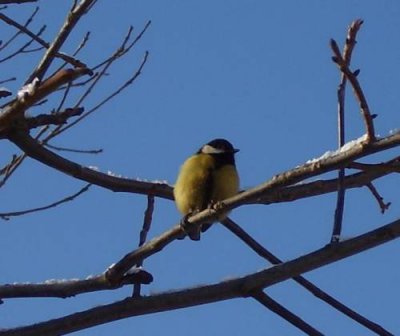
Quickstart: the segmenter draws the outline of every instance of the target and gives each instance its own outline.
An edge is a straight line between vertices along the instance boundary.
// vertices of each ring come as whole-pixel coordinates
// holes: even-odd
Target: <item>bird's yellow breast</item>
[[[210,155],[204,154],[196,154],[183,163],[174,188],[174,194],[176,205],[179,211],[184,215],[197,210],[202,210],[211,202],[217,202],[237,194],[239,189],[239,180],[235,165],[224,165],[216,170],[214,158]]]
[[[205,201],[207,182],[210,173],[214,168],[214,160],[208,155],[196,154],[185,161],[180,170],[174,189],[174,195],[176,204],[179,211],[184,215],[194,211],[201,209]]]
[[[214,171],[213,182],[213,190],[212,194],[211,201],[216,202],[221,201],[225,199],[233,196],[237,194],[239,190],[239,179],[237,171],[234,165],[225,165],[220,168]]]

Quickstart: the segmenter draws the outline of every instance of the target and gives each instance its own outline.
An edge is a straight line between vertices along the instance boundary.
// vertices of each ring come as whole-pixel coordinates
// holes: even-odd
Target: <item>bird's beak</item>
[[[233,153],[236,153],[240,151],[240,149],[235,149],[234,148]]]

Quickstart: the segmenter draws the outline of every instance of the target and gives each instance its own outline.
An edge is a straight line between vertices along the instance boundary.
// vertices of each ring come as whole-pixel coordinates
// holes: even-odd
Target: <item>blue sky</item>
[[[356,18],[364,19],[352,63],[354,69],[361,68],[360,80],[373,112],[380,115],[375,122],[378,134],[383,136],[399,126],[399,107],[398,93],[400,73],[399,22],[400,4],[396,1],[216,1],[100,1],[78,27],[62,51],[72,52],[88,29],[92,38],[79,58],[90,65],[96,65],[118,46],[131,23],[138,33],[149,19],[152,24],[134,52],[119,62],[87,101],[89,108],[126,79],[138,66],[146,49],[150,57],[139,79],[126,91],[95,114],[54,141],[55,145],[85,149],[104,148],[102,155],[64,154],[74,161],[133,178],[174,182],[180,163],[203,144],[216,137],[226,137],[241,150],[236,159],[243,188],[249,188],[336,147],[336,90],[340,74],[330,59],[329,38],[335,38],[342,47],[348,25]],[[99,273],[136,246],[146,204],[144,196],[115,193],[92,186],[92,190],[73,202],[52,210],[0,222],[1,268],[0,283],[39,282],[49,279],[80,278]],[[239,299],[231,301],[124,320],[75,333],[79,335],[129,335],[136,333],[189,335],[301,335],[299,331],[254,301]],[[395,333],[400,333],[398,313],[400,271],[396,265],[400,244],[396,241],[308,274],[307,278],[347,305]],[[144,263],[156,279],[144,290],[146,294],[213,282],[250,273],[268,265],[221,227],[216,226],[205,234],[200,242],[177,241]],[[285,261],[324,246],[330,238],[335,202],[335,194],[285,204],[240,207],[231,216],[265,246]],[[0,212],[19,210],[47,204],[79,190],[83,183],[28,159],[2,190]],[[130,294],[130,287],[115,291],[83,295],[68,300],[52,299],[7,300],[1,307],[0,326],[7,327],[40,321],[119,300]],[[329,307],[289,280],[265,291],[326,335],[369,335],[368,331]],[[372,195],[364,188],[347,192],[343,235],[349,238],[399,218],[397,176],[388,176],[375,184],[386,200],[393,202],[390,210],[382,216]],[[44,23],[48,25],[44,38],[50,41],[62,23],[71,1],[41,1],[34,31]],[[16,74],[17,81],[6,86],[15,93],[42,55],[17,57],[13,62],[1,64],[2,79]],[[179,215],[172,202],[157,199],[150,237],[156,236],[178,222]],[[348,141],[360,136],[365,132],[358,108],[349,90],[346,116]],[[4,12],[21,23],[28,17],[35,5],[14,5]],[[2,164],[18,149],[2,141],[0,147]],[[376,163],[397,153],[393,150],[369,160]],[[1,39],[6,40],[12,31],[2,23]],[[49,112],[44,107],[31,113]]]

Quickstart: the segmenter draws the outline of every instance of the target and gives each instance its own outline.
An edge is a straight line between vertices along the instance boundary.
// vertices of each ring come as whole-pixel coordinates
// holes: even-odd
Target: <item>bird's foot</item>
[[[180,222],[180,226],[181,226],[183,232],[182,236],[178,237],[177,239],[181,240],[185,238],[186,234],[187,235],[189,236],[191,240],[199,241],[200,239],[200,228],[198,227],[192,227],[192,225],[188,220],[191,216],[199,212],[200,211],[194,211],[184,215]]]
[[[212,201],[208,204],[207,208],[213,211],[217,212],[222,210],[225,206],[225,205],[223,202],[219,201],[216,202]],[[205,232],[206,231],[211,227],[213,223],[204,223],[201,228],[201,232]]]
[[[225,205],[222,201],[216,201],[218,202],[214,202],[210,203],[211,209],[213,209],[215,211],[219,211],[223,210],[226,206]]]

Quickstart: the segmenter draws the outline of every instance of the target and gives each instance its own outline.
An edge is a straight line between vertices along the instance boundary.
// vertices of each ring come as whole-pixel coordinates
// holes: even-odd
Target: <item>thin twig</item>
[[[154,196],[149,195],[147,198],[147,206],[146,210],[144,214],[144,217],[142,229],[139,236],[140,237],[138,247],[140,247],[146,242],[148,233],[150,229],[152,221],[152,219],[154,208]],[[133,292],[133,297],[140,297],[141,285],[142,284],[138,283],[134,285]],[[139,268],[143,265],[143,261],[141,261],[135,266]]]
[[[86,154],[99,154],[103,152],[103,149],[96,149],[88,150],[76,149],[61,147],[49,144],[50,143],[45,143],[47,144],[43,144],[47,147],[58,151],[62,151],[75,153]]]
[[[363,117],[366,129],[367,137],[368,142],[373,142],[376,140],[373,121],[373,116],[371,115],[369,107],[367,101],[360,84],[357,78],[359,71],[352,72],[340,53],[339,48],[335,40],[331,39],[330,44],[334,55],[332,59],[338,66],[340,70],[351,84],[353,88],[354,93],[359,103],[361,112]],[[357,24],[361,25],[363,21],[358,19]]]
[[[24,153],[16,157],[15,161],[10,164],[4,177],[0,182],[0,188],[4,186],[7,181],[23,162],[28,156]],[[49,126],[47,125],[41,129],[35,137],[35,140],[38,140],[47,130]]]
[[[72,57],[75,57],[84,47],[88,41],[89,40],[90,32],[87,32],[84,37],[83,39],[75,51],[72,55]],[[61,106],[63,104],[63,100],[65,100],[67,95],[68,95],[69,89],[73,86],[77,86],[70,83],[68,83],[67,86],[59,88],[61,89],[59,90],[64,90],[64,91],[68,90],[68,92],[63,94],[65,95],[60,103]],[[58,67],[53,73],[53,75],[59,71],[60,71],[65,68],[66,65],[68,65],[68,62],[66,61]],[[93,72],[91,72],[91,77],[93,77]]]
[[[29,129],[36,128],[41,126],[50,125],[56,125],[65,124],[69,118],[81,115],[85,108],[68,108],[63,111],[51,114],[41,114],[34,117],[25,119],[26,125]]]
[[[87,79],[83,80],[79,82],[73,83],[71,83],[71,87],[77,88],[75,87],[80,87],[84,86],[93,81],[101,74],[96,72],[95,72]],[[62,87],[58,90],[62,90],[65,88],[63,87]]]
[[[361,170],[367,172],[380,170],[385,169],[392,169],[398,167],[400,163],[400,156],[398,156],[386,162],[374,163],[369,163],[353,162],[348,165],[348,168]]]
[[[86,12],[86,11],[91,5],[96,0],[82,0],[79,5],[72,9],[68,14],[66,19],[57,36],[49,46],[47,49],[45,54],[41,60],[36,68],[28,78],[24,84],[30,83],[36,78],[42,80],[46,72],[50,66],[53,61],[55,56],[59,51],[62,46],[77,23],[82,17]]]
[[[35,47],[37,48],[27,49],[20,52],[24,54],[32,53],[43,50],[45,48],[43,47]]]
[[[261,304],[287,321],[305,333],[310,336],[323,336],[323,334],[319,331],[303,320],[298,316],[293,313],[277,302],[270,297],[261,290],[259,290],[252,294],[252,297]]]
[[[0,47],[0,51],[4,49],[10,45],[12,41],[22,33],[21,30],[18,30],[7,42],[3,43]],[[39,7],[36,7],[32,14],[31,15],[25,23],[23,27],[26,28],[28,27],[30,23],[31,23],[38,12],[39,11]]]
[[[342,229],[344,207],[345,203],[345,192],[344,185],[345,169],[341,168],[338,172],[338,189],[336,207],[334,217],[333,229],[332,231],[331,242],[339,242]],[[337,90],[338,102],[338,147],[341,148],[345,143],[345,100],[346,76],[341,72],[341,80]],[[352,23],[349,28],[343,52],[343,59],[346,65],[349,66],[351,61],[352,52],[355,46],[357,33],[361,26],[362,21],[358,20]]]
[[[379,325],[363,316],[345,305],[318,287],[302,276],[298,275],[292,279],[315,296],[355,321],[372,331],[380,335],[391,335],[389,332]],[[283,261],[277,257],[259,243],[242,228],[230,218],[227,218],[222,221],[222,225],[230,231],[260,256],[275,265],[283,263]]]
[[[58,206],[64,203],[72,201],[85,192],[90,188],[91,184],[88,184],[85,186],[77,192],[58,201],[52,203],[48,205],[35,208],[26,210],[18,211],[14,212],[0,213],[0,217],[4,220],[8,220],[11,218],[9,217],[14,217],[23,215],[36,212],[47,210]]]
[[[91,81],[90,85],[81,96],[76,103],[75,106],[81,106],[86,98],[88,97],[94,88],[105,74],[110,66],[125,53],[125,48],[131,36],[134,27],[130,27],[121,45],[113,54],[108,60],[105,65],[103,69],[97,74],[89,79],[84,85]],[[49,135],[46,139],[47,140],[60,134],[66,130],[70,128],[70,127],[64,129],[60,126],[55,128]],[[84,118],[79,118],[81,119],[76,120],[74,124],[71,127],[82,120]],[[91,70],[93,73],[94,68]],[[87,112],[83,117],[87,115]]]
[[[0,80],[0,85],[4,84],[8,82],[15,81],[16,79],[16,77],[12,77],[4,80]]]
[[[148,51],[146,51],[143,59],[139,67],[131,77],[122,85],[116,90],[93,107],[86,112],[80,117],[75,120],[70,124],[63,127],[58,131],[54,131],[52,135],[58,135],[72,127],[88,116],[93,113],[105,104],[111,100],[119,94],[134,82],[136,78],[140,76],[142,70],[147,61],[148,57]]]
[[[84,48],[86,44],[89,40],[90,32],[87,32],[83,38],[81,42],[78,46],[76,50],[73,52],[72,57],[74,57]],[[66,61],[58,67],[54,72],[55,73],[65,68],[64,67],[69,63]],[[84,65],[84,63],[80,63],[83,65]],[[80,62],[79,60],[78,62]]]
[[[89,40],[91,32],[89,30],[84,36],[81,42],[78,46],[77,48],[72,55],[75,57],[86,45]]]
[[[391,204],[391,202],[385,203],[383,198],[379,193],[375,187],[372,183],[368,183],[367,186],[377,201],[378,203],[382,214],[387,210],[388,210]]]
[[[10,167],[14,164],[17,159],[17,155],[14,154],[12,157],[11,161],[2,168],[0,170],[0,175],[6,174],[9,171]]]
[[[98,64],[91,69],[94,71],[109,63],[111,61],[116,58],[119,58],[129,52],[138,42],[143,36],[151,24],[151,23],[150,19],[145,25],[143,29],[129,45],[127,45],[130,39],[130,37],[133,31],[133,27],[131,25],[125,37],[124,41],[119,49],[112,55],[107,59]]]
[[[0,88],[0,98],[4,98],[9,96],[12,95],[12,91],[11,93],[8,89],[2,88]]]
[[[5,167],[4,174],[0,174],[0,175],[4,175],[0,182],[0,188],[2,188],[10,177],[11,177],[15,170],[21,165],[23,161],[27,156],[26,154],[22,154],[16,157],[12,161],[8,166]]]
[[[20,4],[25,3],[36,2],[39,0],[0,0],[0,4]]]
[[[0,58],[0,63],[2,63],[14,57],[19,54],[22,54],[26,48],[27,48],[32,44],[34,40],[32,39],[30,40],[17,50],[9,55],[1,59]],[[45,26],[44,24],[37,34],[37,36],[39,36],[43,33],[46,28],[46,24]]]

